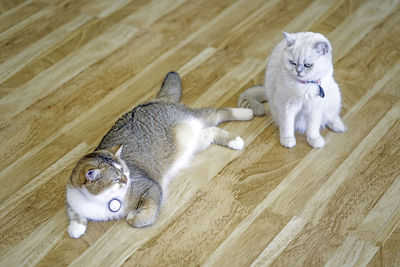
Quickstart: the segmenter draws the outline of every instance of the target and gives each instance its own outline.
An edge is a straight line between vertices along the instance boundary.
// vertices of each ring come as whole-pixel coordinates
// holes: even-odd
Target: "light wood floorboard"
[[[400,266],[400,0],[303,0],[299,1],[259,0],[120,0],[5,0],[0,2],[0,205],[0,266],[316,266]],[[332,42],[335,77],[342,90],[342,117],[349,130],[340,134],[322,130],[327,145],[321,149],[311,149],[303,135],[297,135],[297,146],[289,150],[280,146],[278,131],[272,120],[266,102],[267,115],[248,122],[225,123],[222,127],[243,137],[246,149],[239,151],[213,146],[195,156],[192,164],[171,182],[169,193],[157,222],[153,226],[142,229],[131,228],[124,220],[89,224],[87,233],[78,240],[68,238],[65,196],[65,187],[73,166],[80,157],[93,150],[119,116],[155,96],[166,72],[177,71],[183,80],[183,103],[193,107],[236,107],[240,92],[262,82],[268,56],[281,37],[282,32],[312,31],[323,33]]]

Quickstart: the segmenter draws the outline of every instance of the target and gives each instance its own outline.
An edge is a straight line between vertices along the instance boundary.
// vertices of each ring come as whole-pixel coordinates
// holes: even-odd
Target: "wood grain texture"
[[[6,0],[0,2],[0,224],[0,266],[329,266],[400,266],[400,112],[400,2],[396,0],[377,1],[339,0],[270,1],[252,0],[178,0],[123,0],[119,1],[95,0]],[[332,43],[336,79],[341,86],[343,102],[342,117],[349,130],[341,135],[323,129],[326,145],[321,149],[311,149],[302,134],[297,136],[297,147],[290,149],[280,147],[277,128],[272,121],[266,104],[267,116],[244,122],[225,123],[222,127],[243,137],[246,149],[238,152],[214,146],[196,155],[189,169],[183,171],[171,182],[169,193],[158,220],[153,226],[142,229],[131,228],[125,221],[90,223],[86,234],[78,240],[70,239],[66,231],[68,223],[65,208],[65,186],[74,165],[80,157],[94,148],[120,115],[155,96],[166,73],[173,70],[180,73],[183,84],[183,102],[194,107],[236,107],[239,94],[249,87],[262,83],[268,56],[281,37],[281,31],[315,31],[325,34]]]

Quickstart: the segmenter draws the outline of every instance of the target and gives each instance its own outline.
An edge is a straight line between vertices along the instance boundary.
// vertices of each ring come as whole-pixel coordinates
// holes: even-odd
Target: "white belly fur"
[[[162,183],[163,197],[165,198],[167,194],[167,187],[170,181],[178,172],[180,170],[185,168],[189,165],[191,157],[196,153],[198,149],[199,139],[201,135],[202,130],[205,126],[197,119],[190,119],[192,120],[185,121],[177,125],[175,129],[177,144],[177,155],[176,159],[174,163],[163,178]]]

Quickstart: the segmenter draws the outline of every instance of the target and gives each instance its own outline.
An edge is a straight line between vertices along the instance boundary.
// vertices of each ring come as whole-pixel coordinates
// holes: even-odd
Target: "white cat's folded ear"
[[[288,47],[292,46],[295,42],[295,39],[292,34],[286,32],[282,32],[283,35],[285,40],[286,40],[287,44],[287,48]]]
[[[331,50],[331,47],[329,43],[323,41],[321,42],[317,42],[314,46],[313,48],[317,50],[319,54],[324,55],[328,54]]]
[[[114,154],[115,156],[120,157],[122,152],[123,147],[122,143],[121,145],[117,145],[110,148],[107,148],[106,150]]]

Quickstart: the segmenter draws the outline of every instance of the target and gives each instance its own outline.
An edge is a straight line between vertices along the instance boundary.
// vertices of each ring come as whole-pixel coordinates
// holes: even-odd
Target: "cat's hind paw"
[[[234,120],[240,120],[244,121],[253,119],[254,115],[253,110],[249,108],[229,108],[229,109],[232,113]]]
[[[239,150],[243,149],[244,145],[244,142],[242,138],[238,136],[236,138],[228,142],[228,147],[235,150]]]
[[[312,146],[314,148],[322,148],[324,146],[325,142],[322,136],[319,136],[315,138],[311,138],[307,137],[307,141],[311,147]]]
[[[145,227],[154,224],[154,223],[156,219],[156,213],[146,210],[135,210],[129,212],[127,217],[126,219],[128,223],[129,224],[134,227],[139,228]]]
[[[80,223],[75,221],[71,221],[68,228],[68,233],[71,238],[78,238],[82,236],[85,232],[87,227],[84,225]]]
[[[280,140],[281,145],[287,148],[291,148],[295,146],[296,146],[296,141],[295,137],[281,137]]]

